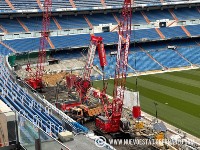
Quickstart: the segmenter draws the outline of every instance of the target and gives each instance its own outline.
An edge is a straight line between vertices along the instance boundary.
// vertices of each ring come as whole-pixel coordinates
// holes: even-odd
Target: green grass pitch
[[[140,93],[140,99],[141,107],[143,111],[155,116],[155,109],[154,102],[158,103],[157,107],[158,113],[158,118],[159,118],[177,127],[198,137],[200,137],[200,70],[190,70],[186,71],[174,72],[160,74],[148,75],[138,77],[138,90]],[[126,84],[127,88],[135,90],[135,77],[128,77]],[[112,95],[113,85],[113,80],[107,80],[108,86],[107,93]],[[96,87],[102,88],[102,81],[96,81],[92,84]]]

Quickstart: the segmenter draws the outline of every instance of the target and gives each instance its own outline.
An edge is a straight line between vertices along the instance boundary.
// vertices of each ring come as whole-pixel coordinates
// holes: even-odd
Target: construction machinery
[[[34,89],[41,89],[44,87],[42,79],[44,70],[44,64],[46,61],[46,50],[48,45],[49,35],[50,20],[51,14],[52,4],[52,0],[45,0],[43,6],[43,13],[42,28],[41,33],[40,44],[38,56],[37,66],[35,71],[34,72],[30,65],[30,62],[28,62],[26,70],[27,71],[29,72],[29,76],[24,80]]]
[[[121,20],[119,26],[119,33],[118,31],[119,37],[116,64],[114,83],[113,95],[113,99],[110,103],[107,99],[106,101],[105,93],[106,92],[102,93],[101,99],[104,106],[103,108],[104,108],[105,115],[97,117],[95,123],[97,129],[96,132],[101,133],[116,133],[116,134],[121,131],[126,132],[129,130],[129,122],[124,118],[122,118],[122,109],[124,97],[124,93],[126,81],[126,77],[128,58],[130,41],[131,29],[131,21],[132,15],[131,0],[124,0],[124,3],[122,11]]]
[[[103,110],[101,105],[92,106],[92,107],[85,105],[79,104],[81,105],[79,105],[75,107],[72,107],[68,110],[70,111],[65,112],[65,113],[76,121],[82,124],[83,124],[87,121],[93,120],[99,115],[104,112],[103,111]]]
[[[103,39],[104,38],[92,35],[91,36],[90,44],[88,49],[87,60],[83,70],[82,76],[77,76],[73,74],[70,74],[66,76],[66,80],[68,92],[69,95],[73,97],[72,93],[76,93],[79,99],[70,103],[67,102],[62,104],[60,107],[62,111],[63,111],[68,115],[72,117],[75,120],[79,122],[83,123],[88,120],[94,119],[94,118],[102,113],[102,105],[98,105],[98,103],[89,102],[89,91],[91,87],[91,82],[90,78],[91,72],[93,68],[93,62],[96,50],[97,48],[98,50],[99,57],[100,61],[100,64],[102,68],[103,71],[105,69],[104,68],[107,64],[106,59],[106,55],[103,42],[102,43]]]
[[[103,70],[107,63],[106,60],[106,56],[103,42],[103,38],[92,35],[91,37],[90,44],[88,49],[87,60],[83,70],[82,76],[77,76],[73,74],[71,74],[67,75],[66,79],[67,87],[69,94],[73,92],[71,91],[75,91],[77,94],[81,103],[83,103],[87,101],[88,99],[87,93],[91,87],[91,83],[90,78],[91,72],[93,68],[93,62],[96,50],[97,48],[98,50],[99,57],[100,61],[100,64]]]
[[[77,75],[71,73],[66,76],[66,85],[67,83],[68,96],[74,100],[70,100],[60,103],[56,103],[56,107],[57,107],[70,116],[74,119],[82,123],[86,121],[86,120],[90,120],[98,115],[102,114],[102,105],[98,105],[99,101],[99,99],[98,99],[93,96],[93,98],[89,97],[94,93],[91,93],[90,89],[92,85],[91,84],[90,76],[93,68],[93,62],[95,55],[96,50],[97,48],[99,57],[100,61],[100,64],[102,68],[103,71],[105,69],[103,68],[107,65],[106,56],[106,55],[103,42],[103,38],[97,36],[91,35],[90,45],[89,45],[87,57],[85,65],[81,76],[77,76]]]

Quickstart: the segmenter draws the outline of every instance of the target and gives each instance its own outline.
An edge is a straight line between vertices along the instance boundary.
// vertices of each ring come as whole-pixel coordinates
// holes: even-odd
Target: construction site
[[[21,46],[18,52],[14,49],[18,47],[18,41],[12,43],[11,34],[0,24],[0,28],[8,39],[0,41],[0,46],[4,46],[3,50],[11,50],[12,54],[2,51],[6,54],[0,57],[0,73],[1,77],[0,84],[1,89],[0,102],[0,149],[8,146],[8,149],[32,150],[61,149],[84,150],[88,149],[129,150],[200,150],[199,115],[199,78],[200,56],[199,47],[200,43],[199,36],[191,36],[200,30],[190,30],[185,27],[187,23],[191,26],[197,26],[200,12],[199,2],[184,3],[179,5],[181,10],[189,6],[188,14],[197,13],[197,20],[188,19],[182,22],[178,18],[179,12],[174,8],[179,4],[166,2],[167,7],[157,12],[160,5],[152,5],[151,15],[149,15],[149,7],[132,0],[122,0],[115,5],[107,7],[109,1],[98,2],[104,7],[96,6],[79,11],[79,2],[71,0],[70,4],[73,8],[69,12],[77,17],[72,16],[71,21],[80,20],[76,24],[84,26],[84,21],[89,28],[64,29],[60,26],[68,25],[59,18],[65,15],[62,7],[54,9],[59,4],[65,3],[60,1],[56,4],[53,0],[43,0],[44,4],[39,0],[37,4],[39,8],[40,20],[35,20],[36,25],[41,27],[41,31],[28,33],[28,26],[22,18],[15,18],[27,33],[25,41],[32,40]],[[155,16],[160,12],[167,14],[162,18],[153,22],[151,16]],[[7,4],[13,10],[18,6],[7,0]],[[103,9],[108,10],[103,12],[108,18],[98,16]],[[117,24],[110,23],[106,24],[100,22],[114,20]],[[22,32],[18,35],[13,33],[20,42]],[[174,28],[172,32],[165,32],[165,28]],[[66,35],[72,37],[68,41],[61,36]],[[23,47],[31,45],[31,49],[23,51]],[[29,13],[25,18],[32,18],[35,14]],[[53,29],[52,20],[59,31]],[[186,35],[185,39],[176,36]],[[99,20],[99,24],[95,26],[94,22]],[[160,1],[162,7],[166,1]],[[58,47],[66,43],[70,45]],[[92,14],[94,9],[98,14]],[[58,39],[52,40],[55,35]],[[146,32],[142,38],[143,30]],[[13,132],[12,143],[10,140]],[[62,13],[56,14],[56,10]],[[34,46],[40,48],[34,50]],[[106,36],[101,34],[100,29]],[[34,41],[39,42],[37,46]],[[85,4],[81,3],[80,8]],[[155,37],[159,37],[158,41]]]

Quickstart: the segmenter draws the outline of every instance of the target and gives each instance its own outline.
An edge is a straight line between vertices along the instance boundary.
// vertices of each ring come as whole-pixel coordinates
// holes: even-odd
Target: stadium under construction
[[[158,150],[162,149],[175,150],[200,150],[200,69],[200,0],[194,0],[115,0],[34,0],[1,0],[0,5],[0,150],[94,150]]]

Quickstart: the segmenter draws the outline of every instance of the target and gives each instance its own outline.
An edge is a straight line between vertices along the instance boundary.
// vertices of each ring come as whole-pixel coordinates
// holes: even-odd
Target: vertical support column
[[[17,117],[18,117],[16,111],[15,113],[15,130],[16,134],[15,132],[16,136],[16,143],[18,149],[20,147],[19,138],[18,124]]]
[[[35,150],[42,150],[41,145],[41,140],[39,139],[35,139]]]

